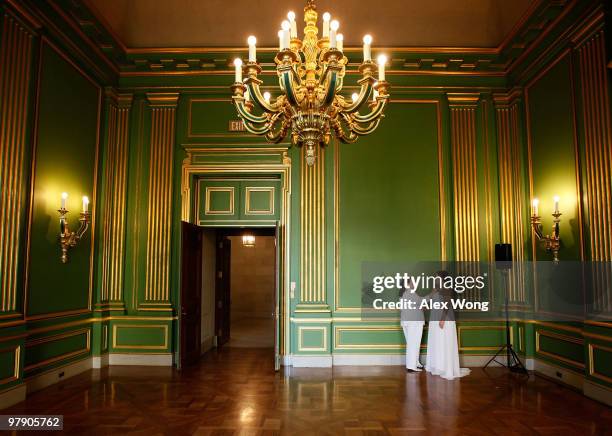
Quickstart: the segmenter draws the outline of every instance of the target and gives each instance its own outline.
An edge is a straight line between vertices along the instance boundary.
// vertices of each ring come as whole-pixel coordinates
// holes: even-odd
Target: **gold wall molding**
[[[28,104],[30,97],[30,83],[32,62],[33,34],[7,12],[3,10],[0,46],[0,155],[0,184],[1,188],[0,207],[0,289],[1,295],[0,312],[13,312],[18,311],[17,298],[23,241],[23,230],[27,205],[27,197],[25,189],[29,176],[25,170],[27,145]]]
[[[307,149],[300,150],[301,158],[301,181],[300,192],[301,198],[300,229],[300,303],[314,303],[324,304],[326,300],[326,228],[325,224],[326,220],[325,213],[326,202],[325,189],[325,149],[321,147],[319,151],[319,156],[313,165],[307,165],[305,154]]]
[[[580,70],[582,106],[582,120],[584,124],[585,166],[586,207],[588,215],[591,259],[595,261],[612,261],[612,231],[610,225],[612,218],[612,204],[610,197],[612,190],[612,138],[610,122],[610,103],[608,95],[608,83],[606,67],[605,37],[602,29],[577,49]]]
[[[141,251],[140,236],[143,229],[139,218],[140,214],[141,203],[135,200],[132,225],[132,239],[133,243],[132,248],[132,262],[131,309],[136,310],[138,307],[141,278],[140,269]],[[142,174],[144,170],[144,165],[142,155],[145,148],[145,109],[146,103],[145,99],[138,99],[134,108],[137,114],[134,131],[135,129],[137,136],[135,145],[136,151],[135,159],[136,163],[135,170],[133,174],[135,182],[135,188],[134,197],[139,200],[143,186]]]
[[[455,245],[455,261],[480,261],[479,238],[478,205],[477,152],[476,113],[480,95],[467,93],[448,93],[447,96],[450,108],[451,122],[451,141],[454,205]]]
[[[107,88],[107,137],[105,151],[105,166],[103,178],[104,202],[102,212],[103,227],[101,237],[102,264],[101,269],[101,301],[123,302],[124,266],[125,244],[127,180],[127,172],[129,153],[129,121],[133,94],[116,94],[114,90]]]
[[[612,261],[612,229],[610,223],[612,219],[612,137],[610,119],[610,107],[608,77],[606,62],[605,34],[600,21],[599,28],[576,49],[580,77],[581,115],[583,126],[584,162],[583,185],[585,197],[585,206],[588,223],[589,252],[591,261],[601,262],[600,267],[592,272],[593,311],[601,313],[612,313],[612,301],[610,273],[608,262]]]
[[[151,111],[150,155],[148,198],[147,241],[145,287],[145,300],[149,303],[168,303],[170,295],[170,279],[172,196],[172,181],[176,110],[178,102],[179,93],[148,93],[147,97]]]
[[[522,90],[516,88],[507,93],[494,95],[497,133],[500,218],[500,229],[502,242],[512,244],[512,255],[516,265],[509,274],[508,287],[509,298],[511,302],[526,302],[525,279],[524,269],[521,263],[525,261],[525,229],[529,227],[525,218],[525,201],[526,195],[522,168],[524,160],[522,154],[523,146],[520,135],[522,110],[520,105],[522,96]]]
[[[256,187],[245,187],[245,215],[274,215],[275,211],[275,186],[266,187],[262,186]],[[269,200],[267,208],[262,210],[258,209],[251,209],[251,192],[263,192],[269,194]]]
[[[327,326],[304,326],[298,325],[297,328],[298,346],[297,348],[299,352],[328,352],[328,330]],[[322,342],[321,346],[305,346],[303,334],[306,331],[317,331],[321,332],[321,336]]]
[[[169,324],[113,324],[112,329],[112,349],[140,349],[163,350],[167,350],[170,342],[169,331]],[[123,329],[159,329],[163,332],[164,340],[163,344],[157,345],[123,345],[118,343],[118,337],[119,329]]]

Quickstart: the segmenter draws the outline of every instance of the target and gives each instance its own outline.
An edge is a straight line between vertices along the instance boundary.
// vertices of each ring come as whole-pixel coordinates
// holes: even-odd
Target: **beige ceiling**
[[[301,29],[304,1],[238,0],[88,0],[90,7],[94,9],[127,47],[133,48],[156,47],[204,47],[211,46],[232,47],[245,46],[247,35],[256,34],[259,46],[274,46],[277,42],[276,33],[288,10],[296,11]],[[347,45],[360,45],[363,34],[372,33],[375,46],[497,47],[536,0],[377,0],[367,1],[345,0],[321,0],[317,2],[319,14],[328,11],[339,20]]]

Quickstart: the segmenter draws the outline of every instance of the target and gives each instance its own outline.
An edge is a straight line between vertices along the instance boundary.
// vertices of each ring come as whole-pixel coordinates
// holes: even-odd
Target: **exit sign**
[[[232,132],[242,132],[246,131],[245,125],[244,124],[242,120],[230,120],[229,123],[229,131]]]

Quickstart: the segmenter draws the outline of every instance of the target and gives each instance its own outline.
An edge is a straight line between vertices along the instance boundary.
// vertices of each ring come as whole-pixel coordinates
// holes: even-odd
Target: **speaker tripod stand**
[[[505,307],[505,322],[506,342],[484,366],[485,369],[493,362],[506,367],[512,372],[523,374],[529,374],[527,370],[522,363],[519,357],[513,348],[511,341],[511,335],[508,305],[508,277],[509,271],[505,269],[501,271],[504,285]],[[497,360],[498,357],[503,356],[504,351],[506,355],[506,363]]]

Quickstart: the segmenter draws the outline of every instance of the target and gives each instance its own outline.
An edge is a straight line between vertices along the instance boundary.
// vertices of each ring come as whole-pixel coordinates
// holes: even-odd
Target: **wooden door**
[[[231,321],[230,304],[230,270],[231,248],[231,241],[227,236],[219,235],[217,239],[216,276],[215,294],[216,298],[215,311],[215,326],[217,342],[217,346],[220,347],[229,341],[230,337],[230,325]]]
[[[202,276],[202,236],[200,227],[190,223],[182,222],[181,229],[181,290],[180,333],[179,368],[195,362],[200,358],[201,344],[201,298]]]

